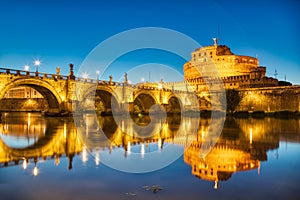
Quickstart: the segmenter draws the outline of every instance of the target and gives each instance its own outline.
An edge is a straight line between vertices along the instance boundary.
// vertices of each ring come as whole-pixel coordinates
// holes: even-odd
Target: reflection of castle
[[[192,54],[192,59],[184,65],[184,79],[194,86],[197,91],[207,91],[205,77],[214,77],[218,78],[218,72],[220,78],[222,78],[226,88],[242,88],[265,87],[278,86],[278,80],[266,76],[266,67],[259,66],[259,62],[257,58],[246,56],[234,55],[227,46],[218,44],[216,39],[214,37],[214,45],[210,46],[203,47],[195,50]]]
[[[218,145],[214,147],[208,155],[203,158],[200,157],[200,149],[201,145],[197,142],[193,142],[191,146],[185,151],[184,158],[185,162],[192,166],[192,173],[196,176],[204,180],[215,181],[215,188],[218,188],[218,181],[226,181],[231,177],[232,173],[240,171],[249,170],[260,167],[260,161],[256,159],[251,158],[251,153],[240,150],[232,148],[228,145],[224,144],[225,145]]]
[[[246,122],[242,120],[237,121],[237,124],[234,120],[230,120],[225,123],[223,131],[217,143],[205,157],[201,156],[202,147],[205,137],[207,134],[207,130],[199,130],[197,140],[194,140],[190,146],[185,150],[184,157],[184,161],[192,167],[192,174],[201,179],[215,182],[215,188],[217,188],[219,181],[226,181],[236,172],[250,170],[257,168],[260,170],[260,161],[264,161],[267,160],[266,152],[271,149],[278,148],[279,144],[279,139],[278,135],[271,135],[268,129],[262,124],[257,123],[254,130],[251,123],[250,125]],[[232,131],[237,129],[241,130],[235,133]]]

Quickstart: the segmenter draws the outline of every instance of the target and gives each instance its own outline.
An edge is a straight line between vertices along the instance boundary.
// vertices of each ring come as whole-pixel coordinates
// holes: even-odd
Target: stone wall
[[[300,86],[288,86],[284,87],[260,88],[256,88],[239,90],[243,98],[238,107],[236,111],[263,111],[267,112],[286,111],[300,111]]]

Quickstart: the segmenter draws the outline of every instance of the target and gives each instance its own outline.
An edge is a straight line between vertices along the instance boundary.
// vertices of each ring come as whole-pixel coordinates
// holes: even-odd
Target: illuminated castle
[[[192,57],[190,61],[184,64],[184,80],[188,82],[193,86],[194,86],[196,91],[203,91],[207,90],[205,81],[204,79],[205,77],[216,78],[216,79],[220,78],[224,81],[225,88],[237,89],[238,88],[248,88],[267,87],[278,86],[278,80],[270,77],[266,77],[266,67],[259,66],[259,62],[257,58],[246,56],[236,55],[231,52],[230,48],[225,45],[219,45],[216,38],[214,38],[214,45],[199,48],[192,52]]]

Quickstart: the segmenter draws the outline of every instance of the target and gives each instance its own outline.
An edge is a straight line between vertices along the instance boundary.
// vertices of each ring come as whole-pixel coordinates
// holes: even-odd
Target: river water
[[[300,119],[287,119],[265,118],[261,119],[245,118],[227,118],[220,135],[215,133],[223,124],[221,119],[213,121],[207,118],[198,119],[191,117],[176,116],[156,119],[143,116],[127,119],[108,117],[98,117],[92,114],[87,114],[82,117],[74,118],[46,118],[37,113],[3,113],[0,124],[0,199],[7,199],[120,199],[295,199],[299,199],[300,161]]]

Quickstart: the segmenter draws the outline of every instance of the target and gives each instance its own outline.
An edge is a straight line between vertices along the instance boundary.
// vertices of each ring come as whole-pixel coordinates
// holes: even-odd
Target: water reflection
[[[203,144],[203,135],[206,132],[202,129],[198,132],[198,136],[196,140],[187,148],[184,154],[184,161],[192,167],[192,174],[201,179],[215,182],[214,188],[217,189],[218,187],[219,181],[226,181],[231,178],[232,174],[236,172],[255,169],[260,167],[260,162],[262,157],[265,157],[267,150],[273,147],[278,147],[279,142],[277,137],[276,142],[271,142],[266,146],[253,146],[246,136],[246,134],[242,131],[240,131],[239,126],[233,119],[227,119],[222,133],[218,141],[211,151],[204,157],[199,156],[200,152],[201,145]],[[261,156],[262,153],[265,156]]]
[[[21,148],[32,145],[37,142],[40,138],[44,137],[46,127],[45,123],[45,119],[41,117],[40,113],[29,113],[25,114],[21,113],[4,113],[2,119],[2,123],[0,124],[0,128],[1,138],[5,143],[11,147],[17,148]]]
[[[214,188],[218,188],[220,181],[228,181],[234,173],[255,169],[259,174],[261,162],[268,160],[267,155],[268,150],[279,149],[279,141],[287,141],[300,142],[300,120],[283,120],[271,118],[259,119],[240,119],[228,118],[225,122],[224,129],[216,144],[209,149],[209,153],[204,157],[201,152],[201,148],[211,140],[208,133],[214,127],[209,127],[210,119],[201,119],[195,127],[194,118],[168,117],[165,124],[158,121],[151,128],[158,131],[145,137],[135,130],[133,125],[122,119],[123,130],[128,130],[129,134],[124,132],[116,123],[112,117],[97,117],[90,115],[85,115],[81,120],[81,128],[76,127],[72,119],[66,118],[44,118],[40,116],[25,115],[15,118],[15,114],[7,114],[2,117],[0,125],[1,138],[0,143],[0,167],[20,164],[25,171],[29,164],[35,164],[32,173],[36,177],[39,173],[38,163],[42,160],[53,160],[55,165],[60,165],[61,156],[68,158],[68,169],[73,169],[73,156],[79,155],[83,164],[93,158],[95,165],[100,165],[103,158],[101,153],[106,152],[111,155],[121,150],[123,158],[139,155],[143,161],[150,152],[158,152],[163,153],[168,146],[174,146],[178,148],[184,148],[184,162],[191,166],[191,173],[202,180],[212,181]],[[19,137],[37,138],[27,146],[12,145],[7,139],[8,135],[16,143],[20,142]],[[138,123],[148,123],[146,118],[134,119]],[[189,133],[195,130],[195,135]]]

